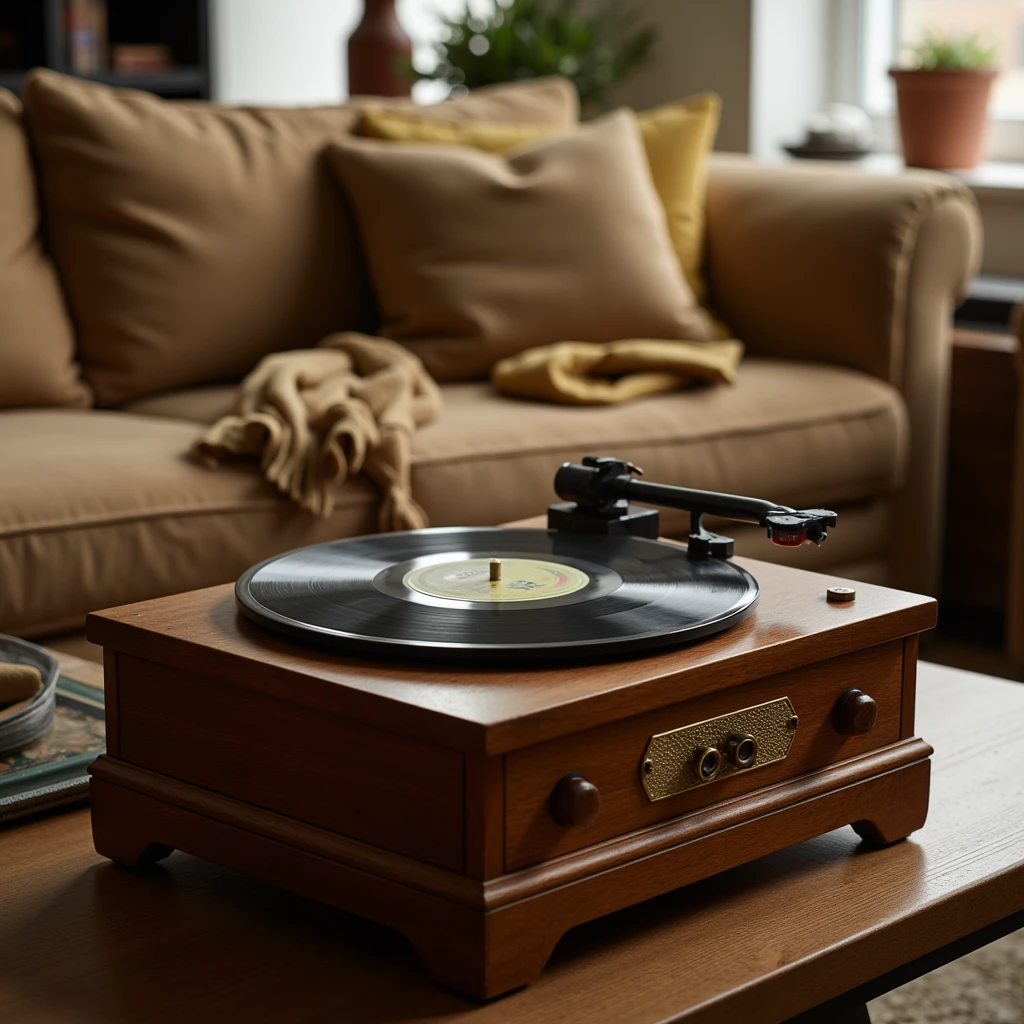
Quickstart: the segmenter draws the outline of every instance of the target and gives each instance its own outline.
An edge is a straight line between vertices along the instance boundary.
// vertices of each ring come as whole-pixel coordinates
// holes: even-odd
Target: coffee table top
[[[89,616],[87,634],[93,643],[186,671],[200,670],[205,675],[423,740],[476,753],[497,754],[672,704],[931,628],[935,624],[936,604],[931,598],[857,582],[855,602],[829,604],[825,589],[850,581],[775,564],[736,558],[758,581],[762,594],[755,614],[721,633],[688,646],[653,654],[563,665],[471,668],[451,665],[362,659],[337,652],[325,653],[285,640],[243,619],[235,605],[232,585],[221,586],[106,610]]]
[[[87,810],[63,814],[0,832],[0,1018],[25,1024],[68,1019],[85,1022],[292,1018],[319,1021],[571,1024],[575,1021],[781,1021],[1024,908],[1024,686],[922,663],[919,674],[918,729],[935,747],[931,813],[924,830],[886,850],[864,850],[851,829],[845,828],[578,928],[563,939],[539,983],[492,1003],[479,1005],[434,986],[404,940],[389,930],[178,853],[144,874],[129,873],[102,860],[92,849]]]

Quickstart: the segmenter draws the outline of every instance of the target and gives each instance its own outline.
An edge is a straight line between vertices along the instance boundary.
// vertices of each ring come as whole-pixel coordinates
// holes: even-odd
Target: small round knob
[[[856,736],[868,734],[875,725],[877,715],[877,706],[873,698],[860,689],[852,688],[843,693],[838,700],[833,711],[833,723],[837,731],[843,736]]]
[[[579,773],[571,773],[564,776],[555,786],[551,794],[549,804],[551,816],[558,825],[565,827],[584,826],[593,822],[599,812],[601,800],[599,789]]]

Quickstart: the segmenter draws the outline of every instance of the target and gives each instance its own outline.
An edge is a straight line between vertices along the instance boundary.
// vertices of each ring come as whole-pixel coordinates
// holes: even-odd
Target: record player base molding
[[[446,986],[486,999],[536,980],[561,936],[572,927],[850,823],[867,842],[888,845],[922,827],[927,813],[931,748],[921,739],[909,738],[835,764],[530,867],[483,881],[381,849],[107,756],[94,764],[91,799],[95,849],[125,867],[141,867],[181,850],[398,929],[409,939],[433,977]]]

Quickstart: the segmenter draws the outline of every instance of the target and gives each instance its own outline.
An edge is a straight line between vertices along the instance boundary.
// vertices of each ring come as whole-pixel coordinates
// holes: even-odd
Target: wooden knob
[[[877,715],[877,706],[873,698],[860,689],[854,688],[848,690],[840,696],[833,710],[833,723],[839,733],[846,736],[856,736],[868,734],[875,725]]]
[[[553,819],[560,826],[567,827],[587,825],[594,821],[599,811],[601,799],[599,790],[583,776],[577,773],[566,774],[555,786],[550,796],[550,812]]]

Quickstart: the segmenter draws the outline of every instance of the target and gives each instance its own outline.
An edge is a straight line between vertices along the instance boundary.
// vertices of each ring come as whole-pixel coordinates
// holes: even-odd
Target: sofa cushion
[[[496,395],[485,383],[446,384],[443,416],[415,436],[413,487],[435,526],[492,524],[538,514],[553,500],[552,479],[559,463],[593,452],[631,458],[659,482],[746,493],[796,505],[827,504],[841,512],[840,524],[824,548],[785,552],[766,543],[759,529],[728,524],[740,551],[853,576],[883,580],[889,494],[901,482],[908,435],[901,396],[886,384],[851,370],[752,359],[741,366],[736,386],[668,394],[614,407],[568,407],[522,401]],[[301,512],[264,482],[255,463],[233,463],[216,470],[202,469],[184,456],[202,426],[228,409],[234,396],[231,388],[204,388],[137,403],[138,412],[10,411],[0,418],[0,631],[36,636],[79,627],[88,610],[233,580],[248,566],[281,550],[374,530],[379,493],[364,480],[352,480],[340,490],[334,515],[324,522]],[[686,514],[664,512],[663,529],[668,536],[683,532]]]
[[[614,407],[580,407],[543,404],[497,395],[486,383],[447,384],[442,417],[414,435],[413,491],[434,525],[499,523],[534,514],[551,500],[553,474],[559,463],[591,453],[636,461],[653,481],[756,496],[803,507],[863,501],[891,493],[902,481],[907,452],[907,419],[903,399],[893,387],[855,371],[812,364],[751,359],[740,365],[735,386],[706,388],[655,396]],[[684,516],[665,513],[663,529],[675,534]]]
[[[617,406],[579,407],[522,400],[498,394],[485,382],[443,384],[444,407],[438,420],[414,434],[414,492],[435,526],[493,524],[538,514],[553,499],[551,486],[558,464],[590,454],[615,455],[641,464],[649,478],[664,483],[759,496],[798,507],[869,501],[889,495],[902,483],[908,448],[907,416],[903,399],[892,386],[856,371],[823,365],[749,358],[740,366],[734,386],[701,388],[655,396]],[[231,411],[237,388],[211,387],[166,394],[131,404],[136,414],[173,417],[206,424]],[[664,512],[664,526],[673,534],[685,520],[685,515]]]
[[[381,334],[411,348],[438,381],[484,378],[497,361],[526,349],[562,341],[608,342],[624,339],[710,339],[711,329],[681,271],[652,179],[635,115],[622,109],[575,131],[502,156],[464,147],[424,144],[395,145],[377,140],[351,140],[328,148],[328,158],[352,199],[382,315]]]
[[[377,98],[321,109],[242,109],[199,103],[170,103],[152,95],[84,82],[41,69],[29,76],[24,90],[27,121],[39,161],[51,245],[77,326],[83,371],[103,406],[166,389],[241,377],[270,351],[311,346],[333,330],[373,328],[372,299],[345,201],[320,158],[325,145],[350,133],[364,105],[387,103]],[[431,107],[431,117],[575,123],[578,103],[568,81],[549,79],[479,90],[465,99]]]
[[[0,631],[33,637],[80,627],[89,610],[229,581],[254,562],[279,551],[374,529],[378,494],[370,484],[356,480],[345,487],[329,520],[321,520],[302,512],[275,491],[252,466],[232,464],[211,472],[193,463],[184,455],[197,432],[196,423],[102,411],[37,410],[0,413],[0,605]]]
[[[81,381],[74,359],[74,335],[54,267],[42,246],[37,188],[19,102],[12,94],[0,89],[0,408],[23,406],[84,406],[91,403],[90,391]]]
[[[233,413],[235,402],[239,394],[239,386],[232,384],[221,384],[165,392],[124,403],[120,406],[122,410],[133,414],[186,420],[201,424],[211,424],[222,417]]]

